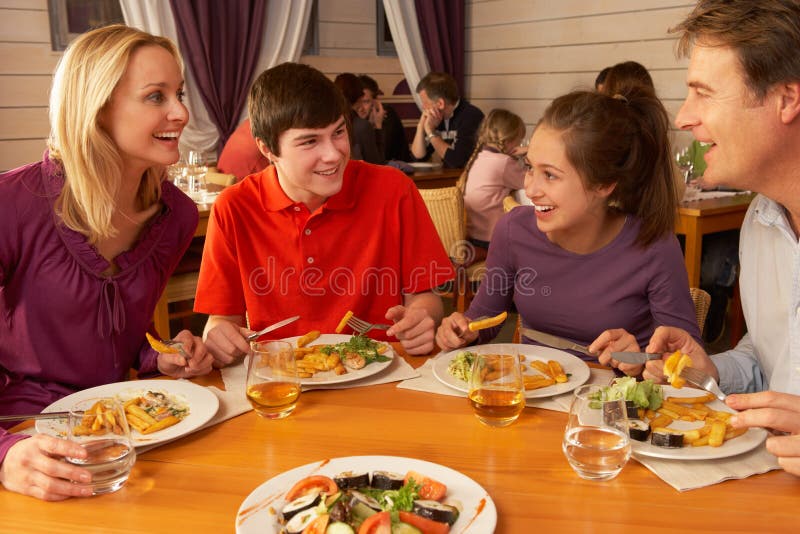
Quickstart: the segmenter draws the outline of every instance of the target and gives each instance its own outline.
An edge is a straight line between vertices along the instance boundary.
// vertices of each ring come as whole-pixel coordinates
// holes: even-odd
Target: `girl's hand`
[[[460,313],[456,312],[445,318],[444,318],[436,334],[436,344],[444,351],[449,351],[467,345],[477,339],[479,333],[470,331],[468,327],[470,319]]]
[[[181,342],[182,348],[190,357],[188,360],[181,354],[170,354],[160,353],[158,359],[158,369],[163,374],[177,378],[187,378],[206,374],[211,371],[214,360],[213,356],[207,349],[201,338],[194,336],[189,330],[184,330],[175,336],[175,340]]]

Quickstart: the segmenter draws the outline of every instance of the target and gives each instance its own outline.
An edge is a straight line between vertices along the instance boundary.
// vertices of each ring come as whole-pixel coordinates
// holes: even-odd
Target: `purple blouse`
[[[702,344],[688,287],[688,280],[679,243],[672,234],[644,248],[634,243],[640,227],[639,219],[629,216],[620,232],[613,241],[598,251],[584,255],[569,252],[554,244],[538,229],[533,207],[522,206],[516,208],[502,218],[495,228],[487,259],[487,274],[467,312],[467,317],[492,316],[515,306],[525,326],[588,345],[606,329],[623,328],[636,337],[641,348],[645,347],[657,326],[664,325],[683,328]],[[481,331],[478,343],[487,343],[497,335],[500,327]],[[586,359],[593,359],[576,353]]]
[[[127,379],[131,366],[144,375],[157,373],[157,353],[149,347],[144,335],[146,331],[154,332],[152,317],[159,296],[191,240],[198,221],[198,212],[192,200],[166,180],[161,184],[163,210],[144,228],[133,248],[114,258],[120,271],[111,277],[102,275],[110,265],[82,235],[65,227],[54,213],[53,205],[64,183],[60,166],[45,155],[44,160],[0,174],[0,281],[0,414],[37,413],[53,401],[79,390]],[[22,437],[9,435],[0,427],[0,463],[10,446]]]

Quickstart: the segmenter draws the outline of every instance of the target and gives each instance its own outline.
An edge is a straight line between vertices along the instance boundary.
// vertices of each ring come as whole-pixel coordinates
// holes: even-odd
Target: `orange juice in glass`
[[[248,400],[258,414],[263,417],[270,419],[278,419],[286,417],[295,409],[301,390],[300,380],[297,373],[293,348],[290,343],[282,341],[265,341],[263,342],[252,342],[247,374],[246,391]]]

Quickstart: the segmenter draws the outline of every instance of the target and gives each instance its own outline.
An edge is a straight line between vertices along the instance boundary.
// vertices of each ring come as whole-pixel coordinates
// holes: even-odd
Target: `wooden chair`
[[[232,185],[236,182],[236,176],[232,174],[208,171],[206,175],[206,182],[218,185],[225,187]]]
[[[696,318],[701,335],[703,332],[708,312],[710,307],[711,297],[707,292],[699,288],[692,287],[689,291],[694,305]]]
[[[456,186],[436,189],[423,189],[419,190],[434,224],[440,239],[456,270],[456,278],[453,284],[452,294],[454,308],[461,313],[468,307],[474,294],[473,282],[479,282],[485,272],[485,261],[477,262],[470,264],[470,254],[472,247],[466,239],[466,218],[461,181]]]
[[[503,208],[505,213],[509,212],[516,207],[520,206],[519,202],[511,195],[507,195],[503,201]]]

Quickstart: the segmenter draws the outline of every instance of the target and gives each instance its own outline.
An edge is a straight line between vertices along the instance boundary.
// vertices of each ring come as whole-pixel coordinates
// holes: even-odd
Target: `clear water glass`
[[[91,398],[78,402],[70,408],[68,419],[67,439],[82,445],[89,455],[85,459],[66,457],[64,461],[87,469],[92,475],[92,480],[89,484],[94,496],[117,491],[126,483],[136,459],[136,454],[122,403],[112,398]]]
[[[198,151],[190,151],[187,160],[187,165],[185,169],[185,173],[187,180],[187,187],[186,191],[188,195],[196,201],[201,201],[207,190],[206,177],[208,170],[203,155]]]
[[[627,411],[624,400],[606,401],[597,400],[602,386],[594,384],[582,386],[575,390],[569,413],[569,417],[562,444],[562,449],[570,465],[581,478],[600,481],[612,479],[617,476],[630,458],[631,447],[628,429]]]

